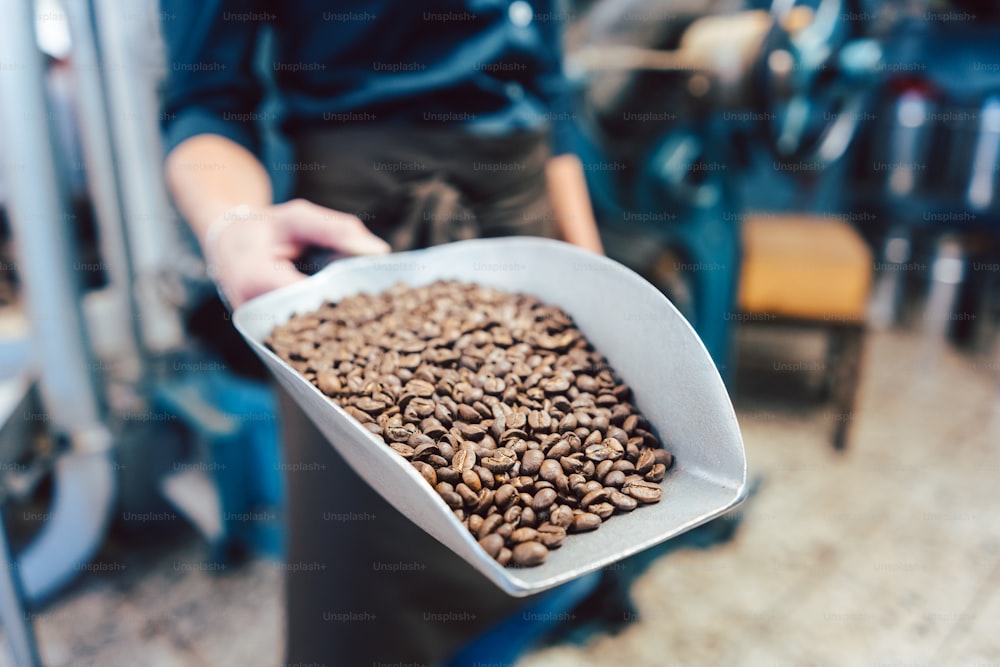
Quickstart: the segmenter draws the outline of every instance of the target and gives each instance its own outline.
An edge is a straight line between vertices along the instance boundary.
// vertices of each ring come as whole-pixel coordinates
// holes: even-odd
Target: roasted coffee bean
[[[649,449],[644,449],[640,451],[637,461],[635,463],[635,471],[640,474],[644,475],[650,471],[656,462],[653,450]]]
[[[516,498],[517,492],[514,486],[510,484],[503,484],[495,491],[494,500],[499,509],[502,510],[506,509],[514,500]]]
[[[589,510],[592,504],[603,502],[608,498],[608,492],[603,488],[599,488],[589,492],[581,498],[580,505],[584,510]]]
[[[480,539],[496,531],[504,522],[503,517],[499,514],[492,514],[485,517],[477,535]]]
[[[482,488],[482,480],[474,469],[469,469],[462,472],[462,480],[465,485],[473,491],[478,493]]]
[[[521,516],[523,509],[520,505],[513,505],[506,510],[503,514],[504,522],[517,526],[519,525]]]
[[[608,495],[609,502],[617,509],[623,511],[632,511],[637,507],[638,501],[634,498],[621,492],[616,489],[612,489]]]
[[[443,461],[443,465],[436,466],[432,459],[438,458],[439,459],[442,457],[431,457],[428,461],[431,465],[435,467],[435,471],[439,482],[447,482],[451,484],[455,484],[461,481],[461,474],[453,468],[447,466],[447,461]]]
[[[494,533],[486,536],[479,540],[479,544],[490,557],[496,559],[504,547],[504,540],[501,536]]]
[[[615,462],[611,469],[614,471],[621,471],[628,474],[635,470],[635,466],[633,462],[626,460],[620,460]]]
[[[662,464],[656,463],[644,477],[648,481],[658,483],[665,477],[666,471],[666,467]]]
[[[520,527],[513,531],[510,537],[510,541],[515,544],[525,542],[538,540],[538,533],[536,529],[529,527]]]
[[[527,475],[535,475],[539,472],[541,465],[545,459],[545,455],[540,449],[526,450],[521,459],[521,472]]]
[[[491,509],[495,507],[494,502],[494,492],[489,489],[481,489],[478,493],[473,511],[480,515],[486,515]]]
[[[595,503],[589,507],[589,512],[598,516],[603,520],[610,518],[614,514],[615,506],[607,501]]]
[[[492,472],[485,467],[477,466],[474,470],[476,471],[480,478],[483,487],[494,489],[495,485],[495,478]]]
[[[414,461],[412,464],[426,481],[433,486],[434,486],[438,483],[436,470],[429,464],[422,461]]]
[[[563,469],[558,460],[546,459],[540,466],[539,476],[543,479],[548,481],[552,481],[563,474]]]
[[[671,452],[663,449],[654,449],[653,452],[657,463],[663,464],[667,470],[672,466],[673,458]]]
[[[452,459],[452,467],[461,473],[472,469],[476,464],[476,457],[474,451],[464,448],[457,451]]]
[[[506,542],[510,537],[515,529],[515,528],[512,524],[504,523],[497,528],[494,532],[502,537]]]
[[[550,550],[561,546],[567,534],[566,528],[549,523],[543,523],[537,529],[537,540]]]
[[[439,494],[449,507],[453,509],[458,509],[462,507],[463,503],[462,497],[457,493],[453,491],[443,492],[444,493],[439,492]]]
[[[602,483],[606,486],[620,488],[625,482],[625,473],[619,470],[611,470],[604,478]]]
[[[455,486],[455,491],[462,499],[463,503],[467,506],[471,506],[476,504],[478,498],[478,494],[463,483],[460,483]]]
[[[654,503],[659,502],[662,497],[662,489],[657,483],[641,480],[627,482],[623,487],[623,492],[643,503]]]
[[[550,510],[549,522],[553,525],[560,527],[565,528],[571,525],[573,521],[573,513],[571,509],[564,505],[560,505]]]
[[[400,285],[376,295],[358,295],[322,305],[317,311],[297,315],[275,328],[265,343],[367,429],[412,464],[492,557],[502,564],[528,565],[543,561],[548,548],[557,548],[567,533],[593,530],[616,510],[625,512],[663,497],[658,485],[673,462],[631,400],[631,392],[582,337],[567,314],[532,297],[449,281],[411,289]]]
[[[577,533],[590,531],[598,528],[602,522],[601,518],[595,514],[587,513],[582,513],[574,516],[570,528],[571,532]]]
[[[548,458],[558,460],[563,457],[571,454],[572,452],[571,446],[567,440],[564,439],[557,442],[549,448],[545,455]]]
[[[579,473],[582,472],[585,463],[579,458],[563,456],[565,457],[560,458],[559,463],[563,471],[567,474]]]
[[[539,565],[545,561],[548,555],[548,550],[542,543],[530,541],[517,544],[512,551],[512,558],[514,563],[520,566],[534,566]]]
[[[549,509],[555,501],[557,497],[556,491],[550,488],[547,488],[537,491],[531,504],[531,506],[535,512],[541,512]]]

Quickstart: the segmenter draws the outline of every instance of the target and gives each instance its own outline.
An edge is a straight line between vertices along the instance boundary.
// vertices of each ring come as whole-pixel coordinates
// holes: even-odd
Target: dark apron
[[[280,397],[290,529],[286,573],[287,663],[354,666],[390,663],[437,665],[465,643],[526,604],[501,592],[488,580],[390,506],[354,473],[283,391]],[[546,193],[544,167],[549,154],[546,138],[536,132],[489,138],[442,130],[333,130],[299,138],[296,160],[301,167],[295,195],[334,209],[354,213],[398,251],[470,238],[515,235],[553,236],[554,227]]]

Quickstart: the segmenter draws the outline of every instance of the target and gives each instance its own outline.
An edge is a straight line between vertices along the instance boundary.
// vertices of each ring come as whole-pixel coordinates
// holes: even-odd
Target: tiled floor
[[[851,450],[840,456],[828,445],[829,414],[804,389],[810,384],[786,372],[766,372],[765,341],[746,338],[741,350],[744,360],[765,360],[737,403],[752,472],[761,482],[758,494],[743,508],[744,520],[732,542],[705,550],[677,550],[655,564],[637,583],[632,593],[641,617],[615,636],[602,635],[583,646],[551,646],[524,659],[521,667],[807,665],[1000,666],[1000,394],[996,362],[972,360],[947,348],[930,348],[914,334],[884,333],[871,335],[868,362]],[[280,572],[276,565],[258,561],[232,572],[214,573],[197,569],[205,548],[189,538],[168,550],[114,554],[127,568],[119,573],[89,573],[68,595],[35,616],[36,626],[47,666],[251,666],[279,664],[281,639]],[[815,354],[809,346],[781,345],[782,354]]]

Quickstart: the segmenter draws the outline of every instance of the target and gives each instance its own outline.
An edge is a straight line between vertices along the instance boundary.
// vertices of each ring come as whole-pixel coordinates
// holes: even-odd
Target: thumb
[[[391,250],[388,244],[370,231],[356,216],[319,206],[304,200],[295,200],[278,206],[283,220],[282,228],[286,231],[291,241],[304,245],[316,245],[331,248],[351,255],[386,254]]]

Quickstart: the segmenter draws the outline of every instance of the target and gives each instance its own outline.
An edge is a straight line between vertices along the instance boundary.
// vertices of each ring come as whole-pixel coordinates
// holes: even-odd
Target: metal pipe
[[[74,577],[101,544],[113,504],[115,480],[111,472],[111,436],[103,422],[80,305],[80,291],[72,265],[70,217],[54,159],[55,152],[46,112],[43,62],[35,44],[32,4],[29,0],[0,0],[0,61],[5,67],[0,73],[0,131],[5,152],[4,175],[9,188],[8,212],[17,246],[22,290],[32,329],[41,400],[53,431],[70,443],[72,450],[61,455],[56,463],[55,498],[52,515],[38,538],[23,552],[17,566],[26,597],[40,600]]]
[[[93,0],[97,36],[106,86],[109,112],[113,114],[110,125],[125,216],[126,236],[133,263],[135,279],[134,288],[144,347],[153,354],[171,351],[181,346],[184,336],[180,313],[164,294],[164,276],[171,272],[181,254],[178,223],[165,189],[162,168],[162,146],[158,130],[159,104],[153,82],[159,79],[161,64],[156,60],[155,35],[139,29],[155,25],[155,17],[150,10],[156,3],[132,3],[124,10],[119,0]]]
[[[0,619],[14,663],[18,667],[33,667],[41,665],[32,624],[24,614],[18,587],[17,571],[11,558],[11,552],[4,527],[0,522],[0,586]]]
[[[105,328],[115,331],[114,352],[118,379],[135,380],[142,376],[142,363],[139,347],[139,320],[131,289],[133,278],[124,227],[115,170],[101,70],[88,0],[65,0],[64,5],[71,37],[72,71],[79,114],[80,128],[88,190],[95,210],[101,253],[108,285],[102,295],[108,302],[110,313],[102,313],[102,319],[110,318],[114,321]]]
[[[109,455],[110,439],[105,431],[92,433],[93,452],[77,450],[65,454],[56,461],[54,476],[54,499],[49,512],[51,516],[35,539],[20,555],[18,566],[24,598],[34,604],[45,600],[79,575],[101,545],[109,523],[116,496],[115,466]]]
[[[80,292],[72,266],[70,218],[56,168],[54,148],[48,123],[42,58],[36,46],[31,3],[26,0],[0,0],[0,10],[5,19],[0,23],[0,63],[5,64],[0,76],[0,134],[4,148],[3,173],[9,189],[7,207],[19,257],[19,269],[36,352],[42,401],[54,430],[71,435],[79,430],[90,431],[101,426],[100,413],[80,309]]]

